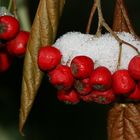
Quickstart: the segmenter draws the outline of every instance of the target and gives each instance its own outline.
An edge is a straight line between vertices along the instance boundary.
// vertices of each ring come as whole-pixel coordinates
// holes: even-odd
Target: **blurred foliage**
[[[21,29],[28,31],[30,31],[31,25],[30,17],[29,12],[29,7],[28,9],[27,4],[25,0],[16,0],[17,5],[17,9],[18,17],[20,21]],[[4,6],[8,8],[9,2],[9,0],[0,0],[0,6]],[[13,10],[11,7],[11,12]]]

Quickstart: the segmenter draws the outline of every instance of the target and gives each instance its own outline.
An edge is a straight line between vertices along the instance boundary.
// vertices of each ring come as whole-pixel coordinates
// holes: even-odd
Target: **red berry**
[[[85,102],[93,102],[92,96],[92,92],[86,95],[81,95],[80,98],[82,100]]]
[[[7,40],[9,40],[15,37],[19,31],[20,27],[19,23],[17,19],[11,16],[6,15],[4,16],[0,16],[0,39]]]
[[[110,90],[102,91],[96,91],[98,90],[93,91],[92,98],[94,102],[102,104],[107,104],[112,103],[115,99],[115,95],[112,89],[108,89]]]
[[[60,63],[61,59],[62,56],[60,51],[56,48],[52,46],[43,46],[45,47],[41,47],[38,54],[38,65],[41,70],[44,71],[50,70],[54,68]]]
[[[14,56],[23,56],[24,55],[26,51],[26,47],[29,37],[30,33],[26,31],[20,31],[15,38],[7,42],[7,49],[10,54]]]
[[[87,79],[75,80],[74,85],[74,86],[79,94],[84,95],[88,94],[90,91],[91,93],[92,87],[89,81],[89,78],[85,78]]]
[[[4,72],[8,70],[11,65],[12,61],[12,58],[6,51],[2,50],[0,52],[0,72]]]
[[[92,86],[95,90],[104,91],[110,88],[112,84],[112,78],[111,73],[106,67],[102,66],[99,67],[94,70],[93,71],[90,77],[90,82]]]
[[[135,89],[128,97],[128,98],[136,101],[140,100],[140,87],[139,89],[138,85],[136,85]]]
[[[71,67],[72,71],[73,74],[75,78],[82,79],[86,78],[90,76],[94,67],[94,63],[92,59],[87,56],[77,56],[72,59],[70,67]]]
[[[113,75],[113,87],[115,94],[122,95],[127,95],[134,90],[135,86],[135,82],[134,81],[129,74],[128,70],[123,69],[125,70],[120,70],[116,71]]]
[[[128,70],[131,76],[136,80],[140,80],[140,55],[137,55],[133,57],[129,63],[128,68]]]
[[[138,86],[140,89],[140,82],[139,80],[137,84]]]
[[[0,40],[0,49],[6,47],[6,41],[4,40]]]
[[[50,82],[51,83],[55,86],[60,89],[69,89],[73,84],[74,80],[70,67],[63,65],[58,65],[56,68],[48,73],[49,78]]]
[[[59,101],[62,101],[69,104],[77,104],[80,100],[78,95],[76,91],[72,89],[72,90],[67,91],[63,90],[59,90],[57,93],[57,97]]]
[[[93,91],[89,94],[84,96],[80,96],[83,101],[88,102],[95,102],[101,104],[108,104],[113,102],[113,100],[114,102],[116,98],[114,93],[112,89],[108,89],[110,90],[103,91],[99,91],[95,90]]]

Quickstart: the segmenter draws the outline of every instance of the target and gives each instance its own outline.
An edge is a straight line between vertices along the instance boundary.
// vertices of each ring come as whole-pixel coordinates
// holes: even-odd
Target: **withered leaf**
[[[23,72],[22,88],[21,99],[20,113],[19,120],[19,129],[22,135],[23,133],[23,128],[26,122],[27,118],[29,114],[35,99],[39,86],[40,86],[43,75],[43,74],[39,69],[37,63],[37,56],[39,48],[43,45],[47,45],[52,44],[55,38],[57,30],[59,20],[64,4],[64,0],[40,0],[38,7],[33,24],[31,30],[31,32],[29,40],[27,46],[27,51],[25,56]]]
[[[125,31],[126,32],[130,32],[131,34],[135,34],[134,31],[134,30],[131,23],[129,18],[127,9],[125,5],[125,0],[116,0],[115,8],[114,12],[114,16],[112,29],[117,32]]]
[[[140,104],[137,104],[129,103],[127,104],[117,104],[110,110],[108,118],[108,140],[139,140],[140,138]]]

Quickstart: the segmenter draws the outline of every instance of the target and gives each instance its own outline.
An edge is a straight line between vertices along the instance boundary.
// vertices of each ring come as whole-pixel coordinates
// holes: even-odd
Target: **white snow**
[[[71,60],[76,56],[79,55],[84,55],[88,56],[93,59],[93,60],[95,63],[95,68],[98,66],[105,66],[110,69],[110,70],[112,73],[117,70],[116,69],[118,60],[119,48],[119,44],[115,38],[109,33],[104,34],[100,37],[96,37],[95,35],[85,34],[83,34],[79,32],[69,32],[58,38],[54,44],[54,47],[58,48],[61,52],[63,56],[62,59],[62,64],[66,64],[70,65]],[[122,46],[122,59],[120,69],[127,69],[129,61],[130,61],[133,56],[137,55],[137,52],[129,46],[124,44]],[[129,33],[123,32],[117,33],[117,35],[125,41],[131,44],[140,50],[140,41],[133,36]]]
[[[13,16],[6,8],[7,7],[1,6],[0,7],[0,16],[8,15]]]

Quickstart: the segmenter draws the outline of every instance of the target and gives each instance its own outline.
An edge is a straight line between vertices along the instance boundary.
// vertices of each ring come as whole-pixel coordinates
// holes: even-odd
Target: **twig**
[[[107,31],[111,33],[114,38],[118,41],[119,45],[119,52],[118,59],[117,68],[118,70],[121,64],[122,49],[122,40],[118,37],[116,33],[114,32],[113,31],[105,21],[103,17],[101,6],[101,1],[99,0],[97,0],[98,4],[97,2],[98,17],[99,18],[97,31],[96,34],[98,36],[102,35],[101,34],[101,30],[103,26]]]
[[[92,20],[96,10],[97,8],[98,16],[98,25],[96,33],[97,36],[100,36],[101,35],[102,27],[103,27],[110,33],[111,33],[114,38],[118,41],[119,45],[119,50],[118,61],[117,68],[118,70],[121,62],[122,50],[122,44],[126,44],[128,46],[132,48],[139,54],[140,54],[139,50],[136,47],[129,43],[125,41],[120,39],[118,36],[110,27],[106,22],[103,16],[101,5],[101,0],[94,0],[94,1],[90,15],[88,23],[86,30],[86,33],[89,33],[90,31]],[[125,9],[120,0],[119,1],[119,3],[124,17],[126,21],[126,22],[131,34],[135,36],[136,36],[136,35],[132,27],[127,14]]]
[[[12,0],[9,0],[8,8],[8,12],[10,12],[12,5]]]
[[[88,22],[86,29],[86,33],[88,34],[90,32],[92,20],[94,15],[97,8],[97,4],[96,1],[94,1],[90,14]]]
[[[121,45],[120,43],[119,48],[118,61],[117,66],[117,70],[118,70],[121,64],[122,52],[122,43]]]
[[[129,43],[123,40],[121,40],[122,42],[122,44],[126,44],[128,46],[132,48],[140,55],[140,52],[139,51],[136,47]]]
[[[16,18],[17,18],[17,9],[16,0],[13,0],[13,13]]]
[[[101,32],[104,20],[101,8],[101,4],[100,0],[96,0],[97,4],[98,16],[98,26],[96,34],[98,36],[102,35],[101,34]]]

